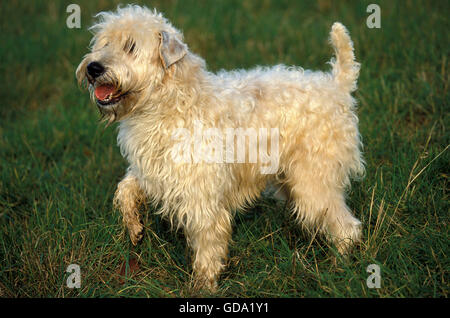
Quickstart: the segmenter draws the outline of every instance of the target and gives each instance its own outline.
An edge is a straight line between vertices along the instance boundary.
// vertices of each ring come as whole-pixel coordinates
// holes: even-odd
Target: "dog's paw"
[[[355,218],[351,218],[342,228],[341,233],[341,237],[334,240],[335,245],[338,251],[342,255],[347,255],[350,253],[353,246],[361,241],[362,231],[362,225],[360,221]]]
[[[133,245],[135,246],[142,240],[143,236],[144,228],[142,224],[140,223],[132,223],[134,224],[129,224],[128,227],[130,239]]]
[[[193,292],[197,292],[214,294],[216,293],[218,288],[218,284],[216,280],[215,279],[211,279],[196,277],[193,281],[191,286]]]

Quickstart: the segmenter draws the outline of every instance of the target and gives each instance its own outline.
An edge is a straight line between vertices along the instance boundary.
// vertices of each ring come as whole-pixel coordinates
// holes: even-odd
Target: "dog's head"
[[[94,35],[90,47],[91,52],[84,56],[76,71],[76,76],[80,86],[85,82],[91,93],[91,97],[96,103],[102,115],[109,123],[121,119],[149,101],[152,94],[162,86],[165,77],[175,72],[177,65],[181,62],[188,52],[187,46],[183,43],[182,34],[171,25],[161,14],[143,7],[131,6],[119,7],[116,12],[102,12],[96,15],[98,22],[90,28]]]

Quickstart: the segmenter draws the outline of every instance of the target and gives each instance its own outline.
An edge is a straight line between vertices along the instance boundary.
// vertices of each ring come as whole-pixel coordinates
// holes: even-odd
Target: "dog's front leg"
[[[143,238],[143,225],[142,225],[139,213],[139,207],[145,198],[144,193],[140,187],[136,178],[130,173],[128,173],[120,182],[117,187],[114,198],[114,205],[122,214],[124,223],[128,229],[131,241],[134,246]]]
[[[205,288],[214,293],[217,288],[217,280],[220,272],[224,269],[228,251],[228,245],[231,238],[231,217],[228,211],[223,209],[213,215],[208,215],[208,217],[202,216],[202,220],[194,222],[185,227],[185,231],[188,242],[193,250],[193,269],[194,287],[196,290]]]

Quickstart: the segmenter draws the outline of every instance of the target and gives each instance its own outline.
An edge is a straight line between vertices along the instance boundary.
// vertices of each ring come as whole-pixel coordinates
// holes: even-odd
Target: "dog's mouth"
[[[107,84],[105,85],[100,85],[95,88],[94,92],[96,99],[97,104],[100,106],[108,106],[116,104],[127,94],[122,92],[113,85]]]

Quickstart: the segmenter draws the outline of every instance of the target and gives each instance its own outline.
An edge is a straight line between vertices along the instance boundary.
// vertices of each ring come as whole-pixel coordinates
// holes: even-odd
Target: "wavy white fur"
[[[354,217],[345,203],[345,190],[350,184],[350,178],[364,173],[364,167],[354,99],[351,95],[355,88],[360,66],[355,62],[352,42],[345,27],[339,23],[333,24],[330,37],[336,56],[331,62],[332,68],[330,73],[306,71],[300,68],[281,65],[213,74],[207,70],[204,60],[190,51],[183,42],[183,36],[160,13],[139,6],[127,6],[112,12],[102,12],[97,15],[99,21],[91,28],[94,33],[91,52],[86,55],[76,71],[80,83],[88,78],[93,100],[96,87],[111,83],[123,96],[116,104],[98,107],[107,120],[119,122],[118,144],[122,154],[130,164],[127,173],[118,186],[115,198],[116,206],[122,211],[133,245],[141,239],[143,230],[138,211],[139,203],[148,198],[159,204],[159,213],[184,230],[189,244],[193,249],[193,267],[196,285],[214,290],[217,285],[217,277],[224,267],[231,234],[231,226],[234,211],[244,208],[256,199],[269,181],[282,184],[289,194],[297,220],[309,229],[318,228],[343,253],[347,252],[352,243],[360,239],[360,222]],[[274,175],[260,174],[260,163],[175,163],[171,156],[171,150],[177,142],[172,136],[176,129],[182,127],[192,131],[197,120],[206,128],[213,127],[223,132],[228,128],[277,128],[279,132],[279,168]],[[101,63],[106,69],[105,73],[94,79],[87,73],[87,65],[94,61]]]

